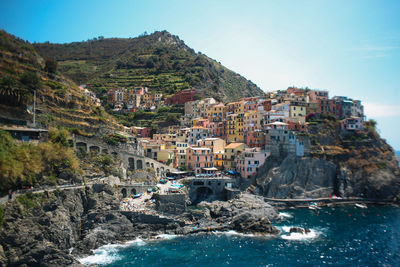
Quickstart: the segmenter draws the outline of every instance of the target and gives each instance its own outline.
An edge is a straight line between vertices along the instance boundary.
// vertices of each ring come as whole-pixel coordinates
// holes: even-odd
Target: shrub
[[[31,186],[42,181],[43,177],[48,176],[58,177],[63,172],[67,172],[72,174],[80,172],[79,163],[71,148],[64,145],[62,140],[59,142],[49,142],[36,145],[29,143],[20,144],[15,142],[7,132],[0,131],[0,193],[6,193],[11,188],[19,188],[23,186]],[[58,140],[57,134],[55,140]]]

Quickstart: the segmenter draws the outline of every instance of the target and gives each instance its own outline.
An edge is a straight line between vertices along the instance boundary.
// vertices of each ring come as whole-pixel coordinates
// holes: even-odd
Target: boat
[[[368,207],[366,205],[357,203],[355,205],[356,207],[365,209]]]
[[[308,208],[312,210],[316,210],[321,208],[319,207],[318,207],[317,203],[313,202],[311,203],[310,204]]]
[[[139,194],[135,194],[133,198],[139,198],[144,194],[142,193],[137,193]]]

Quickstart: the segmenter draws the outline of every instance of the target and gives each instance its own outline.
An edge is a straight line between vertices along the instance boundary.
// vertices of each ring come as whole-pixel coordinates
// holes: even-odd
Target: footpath
[[[11,202],[12,201],[14,201],[17,196],[25,194],[29,192],[31,192],[34,194],[43,193],[47,191],[47,192],[51,192],[57,190],[68,190],[81,188],[85,188],[85,186],[93,184],[91,183],[87,183],[84,185],[64,185],[49,187],[44,189],[42,188],[27,189],[22,191],[22,190],[15,191],[12,196]],[[8,202],[8,195],[5,196],[0,198],[0,204],[3,204]]]

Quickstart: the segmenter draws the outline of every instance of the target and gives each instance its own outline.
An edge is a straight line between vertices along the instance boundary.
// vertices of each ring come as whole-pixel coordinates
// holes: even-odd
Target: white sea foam
[[[97,249],[93,250],[94,255],[86,256],[88,257],[78,259],[79,262],[85,265],[96,264],[109,264],[121,258],[118,256],[119,250],[120,248],[132,246],[142,246],[146,245],[146,242],[139,238],[139,237],[134,240],[126,242],[127,243],[117,244],[109,244],[102,246]]]
[[[178,235],[168,234],[159,234],[161,235],[157,235],[156,238],[157,239],[165,239],[170,240],[175,238],[179,236]]]
[[[88,257],[78,259],[81,263],[85,265],[96,264],[108,264],[112,263],[112,262],[120,259],[120,258],[117,254],[117,249],[118,245],[113,245],[109,244],[111,245],[106,245],[99,248],[93,251],[95,255],[86,256]]]
[[[282,219],[288,219],[293,218],[293,215],[287,212],[281,212],[277,215]]]
[[[310,229],[310,232],[305,234],[299,233],[290,233],[290,228],[293,226],[284,226],[280,228],[282,228],[283,232],[288,233],[286,234],[282,234],[281,237],[282,239],[289,240],[307,240],[316,238],[321,235],[322,232],[314,229]]]
[[[230,231],[214,231],[213,233],[217,235],[235,236],[251,237],[255,237],[255,235],[253,234],[246,234],[237,232],[233,230],[228,230]]]
[[[128,246],[126,245],[130,246],[131,245],[142,246],[146,245],[146,242],[140,238],[138,236],[135,240],[129,241],[125,243],[126,244],[121,246]]]

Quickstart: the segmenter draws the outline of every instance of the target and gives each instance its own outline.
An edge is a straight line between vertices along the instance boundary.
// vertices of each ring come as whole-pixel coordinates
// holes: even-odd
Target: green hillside
[[[103,108],[94,106],[85,96],[75,83],[59,74],[54,68],[51,68],[51,62],[45,60],[39,55],[31,44],[5,32],[0,30],[0,124],[25,124],[33,121],[32,111],[34,90],[37,94],[37,118],[38,126],[42,127],[55,126],[62,126],[84,134],[94,134],[98,132],[100,128],[120,128],[113,118],[105,112]]]
[[[105,39],[101,37],[86,41],[63,44],[42,43],[33,45],[43,58],[52,58],[57,60],[60,72],[79,84],[86,84],[88,88],[104,99],[104,94],[109,88],[140,86],[146,86],[151,90],[170,95],[178,91],[191,87],[204,90],[205,96],[212,96],[222,101],[230,101],[239,99],[240,97],[260,95],[264,93],[256,85],[226,68],[219,63],[200,53],[196,53],[177,37],[165,31],[128,39],[116,38]]]

